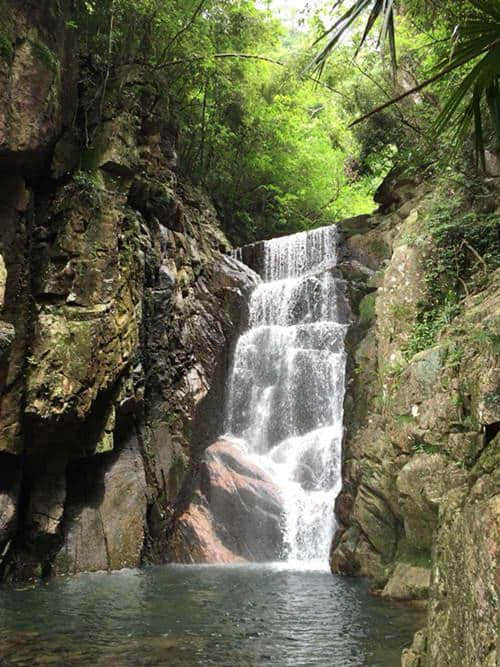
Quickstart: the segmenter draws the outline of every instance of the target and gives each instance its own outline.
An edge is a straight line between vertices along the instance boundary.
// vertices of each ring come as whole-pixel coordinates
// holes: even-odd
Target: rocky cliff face
[[[429,184],[403,180],[382,192],[385,209],[373,217],[344,222],[347,249],[343,270],[349,280],[355,321],[349,335],[350,369],[345,411],[344,484],[335,509],[341,525],[332,545],[331,564],[335,573],[368,575],[381,596],[405,600],[429,599],[428,625],[402,659],[405,667],[457,665],[472,666],[496,664],[498,616],[500,521],[500,383],[498,337],[500,318],[500,274],[498,270],[482,281],[482,288],[464,299],[457,316],[451,317],[437,338],[415,353],[411,346],[419,327],[418,313],[432,286],[428,278],[428,265],[438,258],[436,243],[428,228],[432,212],[433,189]],[[492,180],[488,185],[490,210],[499,210],[498,188]]]
[[[176,179],[174,135],[166,122],[122,105],[107,110],[106,119],[94,126],[90,145],[82,137],[77,116],[82,89],[77,87],[79,66],[64,13],[39,9],[39,3],[11,2],[2,22],[0,70],[2,104],[0,108],[0,565],[3,576],[14,578],[136,566],[146,559],[160,562],[165,556],[166,529],[188,469],[196,466],[204,448],[219,434],[223,381],[232,340],[245,313],[246,294],[255,284],[252,273],[224,254],[230,247],[220,230],[214,210],[203,194]]]

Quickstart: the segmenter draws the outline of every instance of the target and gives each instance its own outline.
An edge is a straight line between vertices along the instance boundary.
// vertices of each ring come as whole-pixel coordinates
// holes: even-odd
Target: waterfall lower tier
[[[235,350],[233,366],[227,389],[226,436],[238,441],[248,457],[267,474],[279,490],[282,500],[283,559],[296,561],[327,561],[334,525],[333,505],[341,483],[341,445],[346,354],[343,343],[347,327],[343,317],[342,298],[339,280],[335,276],[338,240],[337,229],[333,226],[269,241],[263,243],[262,280],[251,295],[249,327],[240,337]]]

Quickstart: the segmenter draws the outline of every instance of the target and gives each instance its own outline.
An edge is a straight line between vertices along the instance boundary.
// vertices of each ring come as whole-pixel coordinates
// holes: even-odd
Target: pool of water
[[[396,605],[371,596],[363,582],[334,577],[327,571],[315,570],[306,571],[280,565],[262,566],[167,566],[115,573],[83,575],[32,586],[0,588],[0,665],[104,665],[113,667],[124,665],[155,665],[181,666],[214,665],[232,667],[263,665],[304,667],[399,666],[401,649],[410,642],[413,632],[423,624],[421,611]]]

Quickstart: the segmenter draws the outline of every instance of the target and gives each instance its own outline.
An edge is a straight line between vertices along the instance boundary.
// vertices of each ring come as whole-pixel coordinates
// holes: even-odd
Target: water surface
[[[321,666],[345,667],[358,666],[398,667],[400,663],[400,653],[422,621],[421,612],[371,597],[364,582],[334,577],[327,571],[317,570],[302,571],[280,565],[262,566],[166,566],[111,574],[82,575],[30,587],[4,587],[0,589],[0,665],[91,665],[122,666],[137,665],[183,667],[210,665],[233,667],[263,665],[304,667]]]

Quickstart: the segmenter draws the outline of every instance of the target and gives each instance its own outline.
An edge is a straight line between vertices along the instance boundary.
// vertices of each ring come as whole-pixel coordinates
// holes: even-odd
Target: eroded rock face
[[[498,623],[498,532],[500,381],[498,350],[494,343],[500,315],[500,271],[491,275],[483,291],[466,299],[462,313],[441,334],[435,344],[410,358],[404,353],[412,334],[419,300],[426,297],[425,262],[432,256],[433,242],[425,224],[428,213],[428,185],[405,182],[395,195],[383,192],[384,211],[373,216],[358,235],[348,226],[343,271],[349,281],[354,323],[347,337],[349,377],[345,405],[346,434],[344,443],[343,488],[335,507],[341,525],[332,544],[331,563],[334,572],[367,575],[382,596],[405,600],[429,599],[428,626],[404,654],[404,666],[459,665],[471,666],[495,664]]]
[[[136,435],[132,432],[119,449],[104,456],[99,460],[91,459],[73,464],[68,472],[68,497],[65,507],[67,529],[62,547],[55,557],[54,574],[72,574],[83,571],[115,570],[127,567],[135,567],[140,563],[145,537],[147,498],[147,487],[144,463]]]
[[[60,6],[58,12],[52,12],[50,6],[38,3],[10,0],[8,7],[3,12],[2,23],[3,53],[0,62],[0,161],[5,154],[21,165],[27,157],[38,159],[48,150],[63,127],[72,118],[77,100],[74,88],[77,81],[76,52],[74,36],[71,30],[66,30],[67,8]]]
[[[267,474],[250,461],[239,444],[222,440],[210,446],[205,452],[201,461],[199,488],[195,494],[194,499],[176,521],[172,542],[172,557],[176,562],[191,563],[224,563],[248,561],[261,562],[277,560],[281,556],[282,540],[282,502],[278,488]]]
[[[204,194],[179,180],[175,172],[175,129],[139,111],[137,101],[115,107],[111,88],[102,123],[97,112],[88,120],[93,129],[85,137],[75,112],[79,96],[88,94],[76,84],[82,79],[71,29],[65,27],[71,2],[54,12],[39,3],[8,1],[3,18],[3,55],[0,59],[0,310],[0,455],[3,462],[0,477],[0,576],[16,578],[138,565],[145,560],[160,562],[166,559],[166,530],[191,463],[218,434],[223,403],[221,391],[233,340],[246,316],[245,301],[257,278],[250,270],[225,255],[231,248],[220,227],[213,207]]]
[[[500,436],[494,442],[489,443],[476,465],[474,476],[475,481],[468,492],[459,494],[451,492],[442,506],[439,525],[433,549],[432,585],[427,633],[428,641],[428,664],[433,665],[497,665],[498,635],[498,608],[500,559]]]

